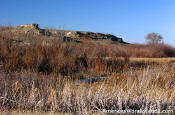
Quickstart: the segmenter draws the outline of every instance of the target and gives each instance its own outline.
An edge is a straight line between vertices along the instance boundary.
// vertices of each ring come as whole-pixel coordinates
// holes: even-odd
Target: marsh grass
[[[131,69],[124,73],[120,75],[115,74],[108,77],[106,81],[102,82],[98,82],[91,84],[83,83],[77,86],[73,79],[62,79],[56,75],[41,75],[34,72],[30,73],[11,74],[10,76],[6,76],[6,78],[1,84],[1,94],[0,96],[1,100],[0,104],[2,110],[12,110],[35,111],[48,112],[50,111],[58,113],[70,113],[87,114],[91,111],[107,109],[105,110],[126,110],[124,109],[143,110],[157,109],[164,110],[174,110],[175,105],[174,103],[175,97],[174,93],[175,83],[175,76],[173,68],[164,67],[148,67],[141,70],[135,70]]]
[[[0,61],[1,61],[4,68],[7,72],[11,72],[25,70],[33,70],[39,72],[46,73],[44,74],[56,73],[60,73],[63,75],[73,74],[79,72],[91,72],[93,71],[98,73],[103,72],[117,71],[126,68],[129,61],[129,55],[125,55],[119,53],[117,49],[115,50],[114,51],[115,47],[114,45],[110,47],[106,44],[100,43],[102,42],[93,43],[90,41],[84,41],[84,43],[79,44],[72,42],[65,42],[59,39],[55,39],[54,41],[51,40],[48,44],[42,41],[38,40],[36,40],[34,44],[32,43],[29,45],[24,44],[24,45],[14,42],[14,40],[10,38],[1,37],[0,40],[1,40],[0,45]],[[110,60],[106,60],[105,57],[114,57],[115,59]],[[118,57],[122,57],[120,56],[124,57],[124,61],[122,61],[118,60]]]
[[[4,32],[0,34],[0,104],[0,110],[5,114],[12,111],[12,115],[19,111],[24,113],[21,114],[28,114],[28,112],[34,114],[40,114],[39,111],[43,114],[89,114],[105,114],[101,111],[104,109],[109,110],[124,110],[128,109],[139,110],[149,110],[153,109],[168,110],[175,110],[175,71],[174,58],[166,58],[158,59],[154,57],[161,57],[174,56],[174,48],[170,46],[162,44],[152,45],[126,45],[118,44],[107,41],[103,42],[99,41],[94,42],[85,36],[85,38],[82,43],[70,42],[65,42],[61,37],[57,38],[51,38],[49,41],[49,37],[42,39],[42,36],[27,36],[33,40],[29,40],[30,44],[27,45],[22,42],[14,41],[14,35],[5,31],[10,31],[11,28],[0,28]],[[81,83],[76,86],[76,80],[80,79],[103,76],[104,75],[108,77],[104,82],[86,83]],[[22,35],[18,37],[21,39],[26,38],[26,36]],[[136,57],[143,57],[141,58],[134,58]],[[144,57],[150,57],[148,58],[142,58]]]

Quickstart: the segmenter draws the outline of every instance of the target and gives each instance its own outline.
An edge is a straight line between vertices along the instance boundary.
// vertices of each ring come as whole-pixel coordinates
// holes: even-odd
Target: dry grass
[[[139,109],[146,110],[154,109],[167,110],[174,110],[175,92],[174,93],[175,85],[175,70],[174,65],[165,65],[161,67],[148,67],[141,69],[135,70],[131,69],[121,74],[114,74],[108,77],[105,82],[99,82],[92,84],[81,83],[78,87],[73,80],[69,79],[62,79],[58,76],[50,75],[41,75],[33,72],[29,74],[29,72],[25,73],[16,74],[12,74],[5,79],[1,84],[1,108],[7,110],[15,109],[19,110],[42,111],[46,112],[51,111],[60,113],[67,113],[88,114],[92,110],[104,110],[102,109],[111,110],[128,109],[141,110]]]
[[[118,46],[122,53],[126,51],[128,53],[126,54],[132,57],[144,57],[153,58],[168,57],[175,57],[175,48],[167,44],[160,43],[162,44],[132,44],[120,45]]]
[[[43,112],[45,113],[41,112],[22,112],[18,111],[20,112],[15,111],[9,112],[10,111],[6,112],[2,112],[0,115],[72,115],[72,113],[61,113],[47,112],[49,113]],[[100,112],[92,113],[90,112],[89,111],[88,115],[104,115]]]
[[[140,58],[134,57],[130,57],[130,61],[133,62],[146,62],[159,63],[163,63],[163,64],[175,62],[175,58],[174,57],[160,58]]]
[[[70,113],[63,113],[65,114],[61,113],[47,112],[29,112],[31,111],[26,112],[16,111],[9,111],[5,112],[1,112],[1,114],[0,115],[73,115]],[[98,114],[93,114],[94,115],[101,115],[97,113]],[[89,114],[89,115],[93,115],[91,114]]]
[[[174,58],[154,58],[157,57],[164,57],[173,56],[174,48],[163,44],[151,45],[124,45],[111,43],[110,41],[102,42],[100,41],[94,42],[88,39],[87,35],[82,43],[70,42],[66,42],[60,38],[54,38],[47,42],[41,39],[34,39],[27,45],[22,42],[14,41],[13,35],[7,35],[7,33],[1,33],[0,40],[0,106],[0,110],[5,114],[12,110],[11,114],[49,114],[103,114],[102,109],[111,110],[124,110],[128,109],[141,110],[150,110],[154,109],[167,110],[175,110],[175,67]],[[87,83],[80,83],[80,85],[76,85],[76,80],[80,78],[98,77],[106,74],[107,78],[104,82],[97,82],[89,84]],[[11,30],[8,28],[0,28],[4,29]],[[37,38],[37,36],[33,37],[30,39]],[[93,113],[98,110],[99,113]]]
[[[107,42],[106,44],[100,42],[94,43],[91,42],[93,41],[84,41],[83,43],[79,44],[73,42],[67,43],[69,42],[65,42],[58,38],[48,44],[43,44],[43,41],[37,40],[36,40],[34,44],[28,45],[24,44],[24,45],[20,44],[12,39],[1,37],[0,38],[0,60],[2,63],[6,71],[10,72],[19,71],[23,69],[28,70],[32,70],[49,74],[53,72],[56,73],[60,73],[64,75],[72,74],[76,72],[85,72],[83,71],[90,72],[92,71],[97,72],[103,72],[119,70],[123,69],[124,65],[128,63],[128,56],[126,55],[121,54],[117,49],[115,45],[109,47]],[[125,58],[125,61],[113,60],[106,60],[105,57],[115,57],[116,60],[117,58],[122,56]]]

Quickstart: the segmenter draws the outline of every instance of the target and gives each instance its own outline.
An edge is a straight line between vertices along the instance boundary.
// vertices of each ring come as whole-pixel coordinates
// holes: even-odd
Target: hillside
[[[39,24],[24,24],[26,25],[21,25],[14,28],[13,31],[15,33],[18,35],[21,34],[25,34],[40,35],[56,37],[61,36],[65,39],[64,40],[70,41],[74,41],[81,42],[81,40],[91,39],[92,40],[109,40],[119,43],[127,43],[125,42],[124,42],[122,38],[117,37],[111,34],[107,34],[94,32],[78,31],[59,30],[53,29],[43,29],[39,28]]]
[[[7,110],[37,112],[45,113],[46,112],[78,114],[86,115],[90,114],[97,113],[97,108],[100,113],[105,113],[105,110],[123,110],[127,109],[136,110],[143,110],[150,111],[153,109],[158,110],[169,110],[169,113],[173,113],[175,107],[174,103],[175,97],[175,57],[175,48],[165,44],[122,44],[124,43],[122,39],[109,34],[96,33],[92,32],[55,30],[53,29],[42,29],[38,27],[38,24],[29,24],[15,27],[0,27],[0,106],[0,110]]]

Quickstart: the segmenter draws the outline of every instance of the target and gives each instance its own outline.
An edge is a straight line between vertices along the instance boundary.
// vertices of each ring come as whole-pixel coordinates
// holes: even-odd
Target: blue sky
[[[0,25],[6,25],[10,24],[14,26],[21,25],[21,24],[38,23],[42,28],[47,27],[53,27],[58,29],[75,30],[89,31],[106,33],[110,33],[123,38],[125,41],[133,43],[145,43],[145,35],[152,32],[156,32],[160,34],[164,37],[164,42],[175,46],[175,0],[0,0]]]

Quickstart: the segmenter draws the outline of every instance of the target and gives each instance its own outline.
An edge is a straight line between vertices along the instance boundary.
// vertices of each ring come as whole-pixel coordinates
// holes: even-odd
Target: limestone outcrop
[[[79,40],[83,39],[87,39],[98,40],[105,40],[109,39],[116,42],[124,43],[123,39],[110,34],[106,34],[93,32],[89,32],[77,31],[66,31],[65,33],[65,37],[77,39],[81,39]]]
[[[39,24],[24,24],[26,25],[22,25],[15,27],[14,31],[18,34],[22,33],[20,34],[25,34],[40,35],[45,35],[50,36],[51,35],[51,31],[50,33],[49,30],[44,29],[40,29],[39,26]]]
[[[38,26],[40,25],[36,24],[24,24],[26,25],[21,25],[16,27],[14,31],[18,34],[21,34],[19,33],[24,34],[22,33],[27,34],[39,35],[40,33],[40,31],[38,30],[40,30]]]
[[[94,32],[79,31],[75,31],[59,30],[55,30],[43,29],[39,28],[39,25],[37,24],[24,24],[26,25],[22,25],[15,27],[15,31],[16,33],[20,33],[36,35],[53,36],[57,36],[62,35],[63,38],[70,41],[80,41],[84,39],[101,40],[111,40],[115,42],[121,43],[125,43],[122,38],[117,37],[111,34],[98,33]]]

